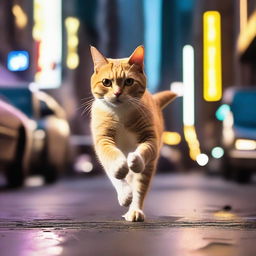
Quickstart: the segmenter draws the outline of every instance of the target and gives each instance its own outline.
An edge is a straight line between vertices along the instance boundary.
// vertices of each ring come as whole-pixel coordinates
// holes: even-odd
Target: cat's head
[[[112,59],[104,57],[104,55],[98,51],[95,47],[91,46],[91,51],[92,57],[94,64],[94,72],[91,78],[91,89],[93,96],[97,99],[101,99],[107,103],[116,106],[130,101],[133,99],[138,99],[142,97],[146,89],[146,77],[144,73],[144,46],[138,46],[129,58],[117,59]]]

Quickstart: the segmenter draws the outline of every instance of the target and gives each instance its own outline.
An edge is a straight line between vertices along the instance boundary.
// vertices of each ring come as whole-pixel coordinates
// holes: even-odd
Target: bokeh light
[[[201,166],[203,166],[207,165],[207,164],[209,160],[209,158],[206,154],[202,153],[198,155],[196,159],[197,163]]]
[[[230,106],[227,104],[222,104],[217,110],[215,114],[216,118],[220,121],[223,121],[225,119],[227,115],[230,111]]]
[[[222,157],[223,157],[224,153],[224,149],[220,147],[214,147],[211,152],[212,157],[213,157],[217,159],[218,159]]]

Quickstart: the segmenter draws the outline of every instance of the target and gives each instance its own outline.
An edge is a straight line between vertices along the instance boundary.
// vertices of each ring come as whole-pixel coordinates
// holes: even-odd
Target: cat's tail
[[[153,95],[153,97],[156,103],[160,108],[160,109],[164,109],[170,102],[174,100],[177,96],[174,92],[170,91],[163,91],[158,93],[157,93]]]

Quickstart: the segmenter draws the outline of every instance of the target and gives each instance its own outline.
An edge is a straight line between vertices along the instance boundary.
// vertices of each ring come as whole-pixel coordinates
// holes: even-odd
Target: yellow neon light
[[[12,12],[15,17],[15,22],[18,28],[19,27],[21,29],[25,28],[28,22],[28,19],[26,14],[23,10],[20,5],[15,4],[12,8]]]
[[[163,138],[163,143],[167,144],[168,145],[178,145],[181,141],[181,137],[179,133],[175,132],[167,132],[167,131],[163,133],[163,135],[162,140]]]
[[[252,42],[256,35],[256,11],[254,11],[252,15],[250,17],[245,28],[241,31],[238,39],[238,43],[237,47],[238,51],[240,54],[244,52],[249,46]]]
[[[221,56],[221,18],[219,12],[215,11],[208,11],[204,13],[203,19],[204,35],[203,34],[204,40],[204,99],[207,101],[217,101],[221,99],[222,95],[222,79]]]
[[[42,8],[43,8],[39,1],[34,0],[34,24],[32,32],[32,37],[33,35],[34,40],[39,41],[43,36],[44,24],[43,19]]]
[[[80,26],[80,22],[77,18],[73,17],[67,17],[65,21],[65,24],[67,32],[67,55],[66,64],[69,69],[75,69],[78,67],[79,63],[78,46],[79,42],[78,35],[78,30]]]
[[[246,27],[247,21],[247,0],[240,0],[240,31],[241,31]]]

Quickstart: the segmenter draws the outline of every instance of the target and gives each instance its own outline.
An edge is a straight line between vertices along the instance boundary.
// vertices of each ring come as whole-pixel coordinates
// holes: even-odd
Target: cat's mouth
[[[122,104],[124,101],[118,98],[115,98],[111,99],[107,99],[106,101],[112,104],[117,105]]]
[[[124,101],[117,98],[115,99],[107,99],[105,98],[104,100],[106,104],[111,105],[109,106],[115,107],[120,105],[124,103]]]
[[[123,103],[124,102],[119,99],[115,99],[114,102],[114,103],[119,104]]]

